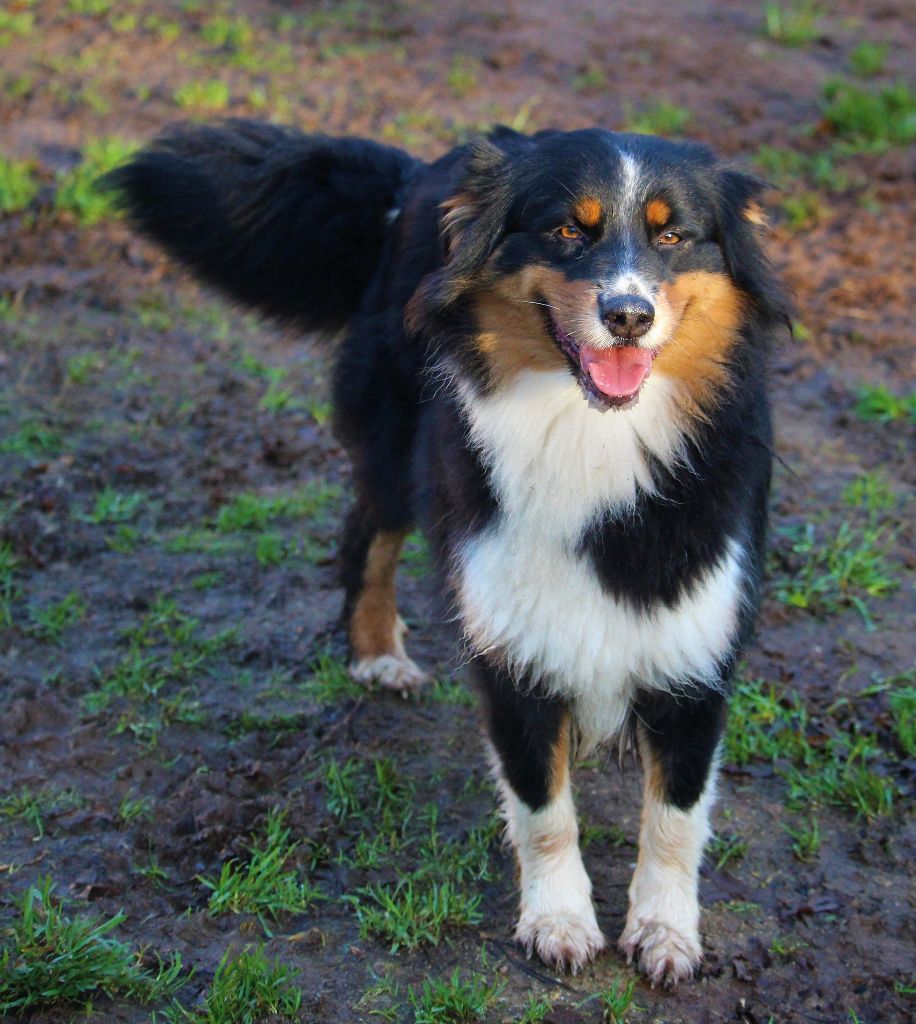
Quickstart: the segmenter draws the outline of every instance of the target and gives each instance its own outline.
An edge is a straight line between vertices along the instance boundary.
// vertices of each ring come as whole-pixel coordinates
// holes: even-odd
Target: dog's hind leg
[[[365,686],[376,682],[383,687],[405,692],[418,689],[428,678],[407,655],[403,641],[406,626],[397,611],[395,580],[398,560],[407,528],[381,528],[366,501],[359,501],[351,512],[346,526],[341,552],[342,573],[345,590],[344,617],[346,621],[351,652],[350,675]]]
[[[710,833],[709,814],[715,796],[716,754],[724,723],[725,697],[715,690],[674,693],[641,693],[635,704],[639,748],[644,768],[644,795],[637,866],[629,890],[629,913],[618,945],[630,961],[637,960],[639,968],[653,982],[671,985],[690,977],[703,959],[699,931],[698,875],[703,851]]]
[[[566,703],[558,697],[540,696],[534,690],[517,688],[505,670],[477,659],[475,666],[485,699],[488,727],[507,824],[507,833],[516,853],[520,876],[520,915],[514,935],[530,954],[533,950],[550,966],[577,972],[606,945],[597,923],[591,899],[591,884],[582,861],[578,843],[578,828],[570,781],[570,715]]]

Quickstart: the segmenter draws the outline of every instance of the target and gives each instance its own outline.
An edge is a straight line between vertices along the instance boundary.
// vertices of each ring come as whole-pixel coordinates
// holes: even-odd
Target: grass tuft
[[[901,396],[894,395],[886,386],[866,386],[860,387],[854,411],[860,418],[885,424],[905,419],[916,423],[916,392]]]
[[[826,82],[823,90],[822,113],[827,125],[850,152],[872,151],[879,152],[895,145],[907,145],[916,139],[916,93],[903,81],[876,90],[865,88],[847,80],[836,78]]]
[[[17,1015],[61,1002],[85,1004],[100,996],[120,996],[147,1002],[167,996],[183,984],[181,958],[176,954],[154,972],[141,967],[140,955],[110,935],[126,919],[122,911],[107,920],[95,917],[69,918],[52,898],[53,882],[45,877],[28,889],[20,903],[21,916],[11,927],[11,944],[0,950],[0,1013]]]
[[[225,863],[218,878],[199,878],[210,891],[209,908],[211,914],[234,913],[252,913],[258,916],[266,933],[271,934],[264,921],[265,914],[274,919],[282,912],[300,913],[308,910],[323,895],[287,865],[300,843],[290,843],[290,828],[283,828],[284,814],[276,808],[268,814],[264,837],[260,840],[253,836],[249,860],[246,865],[234,860]]]
[[[621,977],[612,983],[609,987],[600,993],[600,998],[602,1009],[602,1020],[608,1024],[625,1024],[626,1014],[631,1008],[636,1009],[632,1006],[636,987],[636,978],[626,981]]]
[[[361,938],[375,936],[390,944],[390,950],[393,954],[403,947],[411,950],[424,945],[438,946],[445,928],[475,925],[481,921],[480,905],[481,896],[468,894],[456,888],[452,882],[422,882],[409,877],[394,884],[372,884],[342,898],[354,907],[359,921]]]
[[[764,31],[769,38],[787,47],[803,47],[816,40],[821,33],[820,22],[824,12],[822,4],[817,0],[797,0],[789,4],[765,3],[764,8]]]
[[[259,1024],[266,1020],[299,1020],[298,1012],[302,1001],[302,992],[291,983],[298,971],[281,964],[277,958],[271,964],[261,947],[254,950],[246,949],[235,959],[229,960],[229,951],[222,957],[202,1006],[188,1010],[176,1002],[161,1015],[170,1024]]]
[[[451,976],[446,979],[424,980],[418,992],[411,985],[408,990],[408,999],[414,1011],[414,1024],[471,1024],[475,1021],[484,1020],[489,1007],[505,987],[505,982],[498,980],[489,984],[482,976],[474,976],[468,979],[461,978],[460,968],[456,967]]]
[[[35,175],[35,164],[29,161],[19,161],[0,157],[0,213],[16,213],[26,209],[38,193],[40,187]]]
[[[60,212],[71,215],[80,226],[89,226],[116,215],[117,208],[114,196],[97,185],[99,179],[127,159],[136,150],[136,144],[116,137],[107,137],[89,141],[84,148],[82,162],[72,170],[59,176],[54,207]]]
[[[625,110],[624,130],[635,133],[665,136],[679,135],[685,130],[691,119],[691,111],[666,101],[659,101],[638,112],[627,106]]]

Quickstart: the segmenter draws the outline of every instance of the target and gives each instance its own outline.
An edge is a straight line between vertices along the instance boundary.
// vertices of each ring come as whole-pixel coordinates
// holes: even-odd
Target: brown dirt
[[[75,164],[86,139],[110,133],[141,140],[181,115],[173,93],[188,81],[219,77],[230,84],[229,114],[270,114],[308,129],[370,135],[432,157],[474,126],[499,120],[523,127],[621,125],[630,111],[665,97],[692,111],[689,133],[739,161],[764,144],[816,151],[825,137],[800,130],[818,121],[817,97],[828,76],[845,73],[850,50],[863,38],[890,43],[887,78],[904,73],[916,32],[904,1],[833,3],[820,37],[805,48],[787,49],[763,37],[758,3],[663,0],[350,4],[244,2],[223,7],[251,19],[256,59],[244,67],[200,35],[213,7],[154,0],[139,4],[139,27],[121,29],[52,0],[34,6],[38,28],[0,48],[0,155],[35,159],[46,186],[29,212],[0,220],[0,422],[7,437],[24,421],[42,421],[65,439],[41,452],[0,454],[0,533],[18,558],[12,628],[0,628],[0,793],[74,788],[82,799],[46,812],[43,839],[24,821],[0,818],[0,926],[12,919],[15,899],[40,873],[54,876],[59,894],[102,915],[126,909],[122,939],[181,956],[199,971],[181,997],[192,1002],[227,949],[264,940],[254,917],[208,915],[200,875],[216,875],[278,804],[314,856],[311,879],[333,897],[309,914],[280,917],[267,950],[300,969],[304,1021],[366,1021],[376,1003],[359,1000],[376,978],[390,974],[401,987],[462,968],[501,976],[507,985],[487,1020],[517,1021],[530,993],[551,996],[553,1022],[599,1021],[598,993],[625,970],[614,951],[574,980],[557,978],[512,947],[512,865],[494,844],[492,880],[470,884],[482,897],[483,924],[450,932],[439,946],[391,955],[379,940],[361,939],[352,908],[335,898],[369,881],[393,881],[403,864],[368,873],[335,861],[354,837],[329,814],[316,769],[327,759],[391,757],[423,802],[438,802],[442,832],[455,837],[488,820],[492,805],[472,706],[428,698],[407,702],[379,693],[321,705],[303,687],[317,651],[343,652],[332,542],[345,500],[303,531],[288,520],[276,526],[293,555],[266,567],[251,552],[173,552],[167,542],[244,491],[284,494],[316,479],[347,485],[343,453],[306,404],[264,408],[265,381],[243,353],[283,370],[293,395],[320,402],[326,369],[321,353],[217,305],[115,221],[84,229],[51,208],[54,174]],[[631,1022],[903,1022],[913,986],[911,823],[903,794],[893,815],[869,821],[841,808],[816,807],[823,842],[812,863],[797,862],[784,827],[806,819],[787,810],[785,784],[769,765],[725,769],[717,824],[747,841],[746,855],[702,876],[706,961],[700,979],[668,995],[638,984]],[[911,428],[860,421],[853,412],[856,387],[867,382],[912,391],[911,309],[916,242],[910,155],[900,150],[849,159],[853,185],[831,196],[818,226],[792,232],[774,203],[773,258],[789,279],[808,336],[779,353],[773,375],[780,458],[773,503],[775,545],[786,547],[781,530],[805,520],[843,521],[842,491],[858,474],[878,469],[903,502],[912,495]],[[869,604],[877,628],[869,632],[855,608],[820,618],[767,597],[749,673],[801,691],[814,717],[849,697],[861,729],[888,735],[886,696],[860,696],[870,682],[912,669],[912,601],[903,587]],[[181,681],[198,706],[193,721],[167,721],[152,743],[142,708],[122,699],[92,715],[82,701],[127,651],[124,636],[164,594],[199,621],[203,637],[234,626],[237,636]],[[586,850],[604,932],[613,939],[622,927],[638,817],[639,771],[600,762],[577,771],[583,820],[624,830],[625,842],[599,836]],[[401,587],[415,657],[444,676],[457,671],[454,638],[437,605],[434,581],[418,560]],[[84,519],[104,487],[143,494],[133,551],[111,547],[117,526]],[[29,627],[29,607],[45,607],[74,591],[83,596],[86,614],[54,644]],[[98,1002],[98,1020],[147,1021],[146,1007]],[[126,823],[117,812],[124,797],[150,799],[151,815]],[[179,24],[178,38],[165,40],[143,21],[151,13]],[[891,554],[902,573],[913,564],[901,531]],[[169,874],[159,885],[137,870],[153,856]],[[51,1008],[31,1019],[56,1024],[73,1018],[72,1008]],[[904,788],[908,765],[889,752],[885,767]],[[337,12],[285,31],[278,18]],[[244,713],[274,718],[274,726],[245,727]],[[88,357],[88,378],[74,380],[73,358]],[[222,574],[204,588],[201,573]]]

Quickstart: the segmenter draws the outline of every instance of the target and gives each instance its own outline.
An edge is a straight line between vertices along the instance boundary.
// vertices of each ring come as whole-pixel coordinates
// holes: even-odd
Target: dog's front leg
[[[509,837],[516,853],[520,875],[521,905],[515,936],[530,954],[534,949],[546,964],[576,973],[604,947],[605,941],[598,926],[591,899],[591,884],[583,865],[578,844],[578,829],[569,776],[570,718],[565,701],[527,688],[518,688],[505,670],[478,659],[475,666],[485,697],[488,729],[495,760]]]
[[[722,694],[709,689],[674,693],[641,693],[635,704],[638,741],[644,769],[644,795],[637,866],[629,890],[629,913],[619,945],[630,961],[637,959],[640,970],[654,983],[673,985],[692,975],[702,959],[699,925],[698,874],[704,848],[709,835],[709,814],[714,797],[717,746],[724,726],[725,700]]]

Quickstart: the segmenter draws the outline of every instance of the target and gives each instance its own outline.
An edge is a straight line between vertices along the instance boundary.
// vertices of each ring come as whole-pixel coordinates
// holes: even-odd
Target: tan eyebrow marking
[[[670,207],[664,200],[658,199],[654,199],[649,201],[646,207],[646,216],[649,224],[654,228],[658,229],[664,226],[670,220],[672,211]]]
[[[594,227],[598,225],[602,215],[602,207],[600,201],[593,197],[585,197],[577,202],[574,212],[578,220],[587,227]]]

